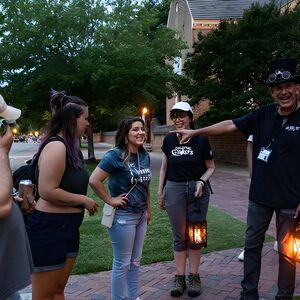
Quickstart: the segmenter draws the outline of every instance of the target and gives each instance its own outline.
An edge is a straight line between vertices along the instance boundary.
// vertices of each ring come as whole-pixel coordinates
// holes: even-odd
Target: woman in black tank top
[[[40,155],[38,165],[39,169],[38,182],[38,187],[40,198],[37,203],[35,211],[30,214],[26,226],[32,252],[34,264],[34,272],[32,276],[32,300],[62,298],[65,287],[75,261],[79,248],[79,228],[82,222],[85,207],[92,216],[97,211],[98,205],[94,200],[86,196],[89,177],[84,167],[83,155],[80,150],[79,141],[88,125],[88,106],[83,100],[75,96],[68,96],[64,91],[60,92],[52,90],[50,102],[52,112],[52,116],[39,151]]]

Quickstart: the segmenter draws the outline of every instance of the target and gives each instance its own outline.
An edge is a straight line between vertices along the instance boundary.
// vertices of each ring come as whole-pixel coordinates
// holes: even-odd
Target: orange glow
[[[188,233],[190,241],[194,244],[197,245],[204,243],[206,243],[206,229],[205,225],[197,224],[189,224],[188,229]]]
[[[294,238],[294,258],[296,262],[300,262],[300,239]]]

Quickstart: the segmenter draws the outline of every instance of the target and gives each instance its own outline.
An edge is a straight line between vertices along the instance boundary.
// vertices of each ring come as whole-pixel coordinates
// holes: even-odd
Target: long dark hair
[[[81,151],[80,151],[78,139],[76,135],[76,119],[80,117],[84,111],[84,107],[88,107],[87,103],[79,97],[75,96],[67,95],[66,91],[56,91],[51,88],[50,104],[52,115],[47,127],[46,133],[40,146],[40,149],[42,149],[43,143],[50,137],[57,135],[61,132],[65,141],[68,160],[75,168],[79,168],[83,166],[83,156]]]
[[[130,153],[128,149],[128,141],[127,137],[129,132],[132,127],[133,122],[141,122],[145,127],[145,124],[142,118],[138,117],[131,117],[129,118],[123,119],[118,128],[115,137],[115,146],[123,150],[123,159],[124,163],[128,162],[130,158]],[[144,149],[142,145],[139,147],[139,151]]]

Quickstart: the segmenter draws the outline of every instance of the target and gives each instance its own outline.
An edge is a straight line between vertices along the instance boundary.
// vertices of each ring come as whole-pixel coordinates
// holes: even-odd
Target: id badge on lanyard
[[[272,152],[272,150],[264,147],[262,147],[258,155],[257,159],[258,159],[266,163],[267,163]]]
[[[274,142],[285,129],[288,125],[288,124],[291,119],[293,115],[288,118],[285,118],[282,123],[282,125],[280,129],[271,140],[268,146],[266,147],[261,147],[260,151],[257,157],[257,159],[266,163],[268,163],[268,161],[271,155],[272,151],[270,148],[271,146]]]

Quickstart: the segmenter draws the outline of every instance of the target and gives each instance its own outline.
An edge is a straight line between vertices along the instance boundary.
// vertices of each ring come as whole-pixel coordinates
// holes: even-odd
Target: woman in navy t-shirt
[[[177,133],[171,133],[166,136],[163,142],[162,150],[163,152],[158,191],[158,198],[159,204],[162,209],[166,209],[172,226],[174,254],[177,272],[175,276],[174,285],[170,292],[171,296],[178,297],[183,294],[186,287],[185,278],[185,269],[187,256],[189,258],[188,293],[189,297],[195,297],[201,294],[201,283],[198,270],[200,265],[200,261],[201,249],[196,249],[189,245],[186,235],[186,229],[187,219],[194,218],[194,221],[201,222],[206,221],[209,199],[209,190],[207,182],[215,170],[215,167],[211,148],[207,137],[194,137],[190,139],[185,143],[181,145]],[[170,117],[173,121],[177,129],[194,129],[193,116],[192,110],[190,106],[187,102],[178,102],[172,108],[170,112]]]
[[[139,280],[140,262],[147,228],[147,224],[150,220],[150,202],[149,185],[151,177],[150,166],[150,157],[143,147],[145,139],[145,133],[144,122],[141,118],[137,117],[123,120],[118,129],[116,135],[116,147],[108,151],[93,172],[90,178],[90,185],[99,197],[106,203],[117,208],[112,226],[108,231],[112,242],[113,252],[112,284],[111,291],[113,300],[126,299],[138,299],[139,295]],[[106,178],[108,178],[109,195],[107,192],[103,183]]]

